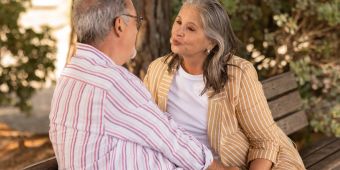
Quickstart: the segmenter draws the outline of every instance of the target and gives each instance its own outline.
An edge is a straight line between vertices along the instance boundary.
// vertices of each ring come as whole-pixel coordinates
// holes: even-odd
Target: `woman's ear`
[[[212,50],[217,44],[215,42],[211,41],[210,40],[208,47],[209,50]]]

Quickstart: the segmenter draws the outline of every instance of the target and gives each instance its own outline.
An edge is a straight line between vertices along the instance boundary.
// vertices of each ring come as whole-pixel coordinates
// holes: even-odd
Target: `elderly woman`
[[[146,76],[144,82],[152,94],[156,102],[162,110],[168,112],[178,124],[192,134],[203,143],[210,147],[215,154],[215,158],[220,160],[226,166],[244,169],[283,169],[288,170],[299,169],[305,169],[300,156],[290,140],[274,122],[255,69],[251,63],[234,55],[236,43],[236,38],[232,30],[227,14],[218,0],[187,0],[183,5],[173,25],[171,40],[171,54],[160,58],[151,63]]]

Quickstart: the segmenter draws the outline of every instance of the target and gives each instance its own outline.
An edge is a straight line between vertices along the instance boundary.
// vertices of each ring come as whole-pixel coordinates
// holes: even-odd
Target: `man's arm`
[[[112,82],[112,87],[106,95],[105,108],[105,114],[107,133],[115,137],[133,142],[160,152],[176,165],[188,169],[206,169],[211,163],[213,159],[212,154],[208,148],[199,142],[193,137],[186,134],[181,129],[177,127],[177,124],[169,120],[165,114],[161,112],[157,105],[152,101],[151,96],[148,91],[138,79],[128,79],[122,78],[118,81]]]

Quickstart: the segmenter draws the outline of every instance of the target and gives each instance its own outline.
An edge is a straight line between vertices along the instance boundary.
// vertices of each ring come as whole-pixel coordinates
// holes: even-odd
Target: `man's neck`
[[[115,45],[111,45],[112,43],[107,40],[105,42],[105,40],[99,43],[93,44],[91,45],[93,46],[106,55],[116,64],[118,65],[122,65],[126,62],[122,60],[122,57],[118,57],[120,56],[116,54],[120,54],[116,51],[118,51],[117,47]]]

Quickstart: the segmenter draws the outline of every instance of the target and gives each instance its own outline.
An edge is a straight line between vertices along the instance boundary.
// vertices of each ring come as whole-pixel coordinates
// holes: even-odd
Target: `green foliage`
[[[340,69],[339,51],[340,33],[340,0],[290,0],[286,1],[268,0],[259,1],[241,0],[222,0],[228,12],[231,16],[232,24],[237,35],[244,44],[243,51],[246,51],[246,58],[250,59],[255,65],[261,77],[268,77],[288,70],[292,70],[297,74],[302,96],[306,104],[305,106],[310,119],[310,123],[313,129],[331,135],[340,136],[340,79],[339,75]]]
[[[172,16],[171,21],[172,21],[171,23],[173,23],[173,21],[174,21],[176,16],[177,16],[178,12],[179,11],[181,6],[182,6],[182,1],[180,0],[172,0],[171,3],[171,7],[172,11],[171,11],[173,15]]]
[[[54,64],[55,58],[55,41],[51,36],[49,27],[44,27],[38,32],[28,28],[23,28],[17,23],[20,16],[25,10],[25,5],[29,4],[29,0],[0,0],[0,57],[0,105],[14,105],[27,112],[31,110],[31,105],[29,99],[33,95],[37,88],[41,87],[45,82],[46,78],[52,74],[55,68]]]
[[[335,26],[335,25],[339,24],[340,18],[340,13],[339,9],[340,1],[338,0],[336,1],[335,1],[327,3],[319,4],[318,8],[317,6],[318,19],[322,21],[322,20],[326,20],[331,26]]]

